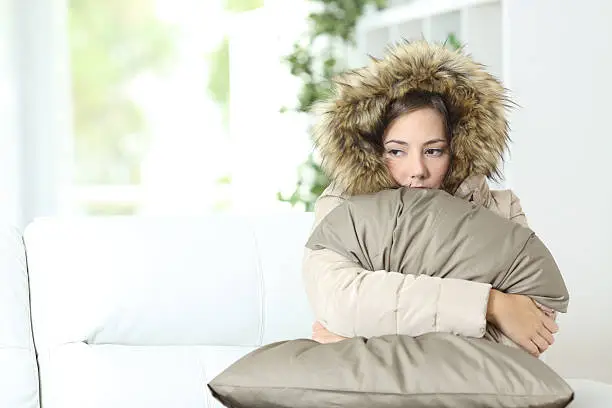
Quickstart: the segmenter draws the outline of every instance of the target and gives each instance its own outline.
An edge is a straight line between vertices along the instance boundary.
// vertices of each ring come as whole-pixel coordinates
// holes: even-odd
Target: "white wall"
[[[511,185],[519,195],[532,227],[549,247],[565,276],[571,295],[569,313],[560,320],[561,330],[546,360],[564,376],[585,377],[612,382],[612,280],[612,187],[609,180],[612,169],[612,81],[610,77],[612,62],[612,3],[608,0],[561,1],[557,0],[514,0],[505,2],[507,52],[506,57],[507,82],[521,107],[512,117],[514,144],[510,163]]]
[[[0,0],[0,220],[21,227],[36,217],[59,214],[61,209],[67,207],[60,202],[70,198],[63,190],[70,176],[71,150],[70,80],[66,34],[66,14],[65,1],[31,0]]]
[[[68,180],[71,176],[72,158],[72,121],[70,105],[70,71],[67,35],[67,11],[66,0],[14,0],[17,25],[18,51],[20,84],[20,123],[22,150],[22,190],[23,194],[22,207],[24,221],[28,222],[36,217],[58,215],[62,210],[69,207],[61,202],[70,199],[67,193]]]
[[[14,10],[12,0],[0,0],[0,221],[16,225],[21,221],[20,160],[20,154],[18,130],[18,92],[16,84],[16,59]]]

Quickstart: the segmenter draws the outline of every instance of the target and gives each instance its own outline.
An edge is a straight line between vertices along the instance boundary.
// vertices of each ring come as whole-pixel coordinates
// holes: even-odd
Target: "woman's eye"
[[[434,157],[438,157],[442,155],[444,153],[444,149],[438,148],[430,148],[425,150],[426,155]]]
[[[392,156],[393,157],[399,157],[403,152],[403,151],[396,149],[390,149],[389,151],[388,149],[388,154]]]

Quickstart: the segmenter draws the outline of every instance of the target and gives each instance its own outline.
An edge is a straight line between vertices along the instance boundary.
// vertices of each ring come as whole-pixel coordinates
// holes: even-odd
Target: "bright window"
[[[245,212],[288,208],[276,199],[276,192],[293,188],[297,166],[307,157],[310,148],[305,117],[280,112],[281,106],[294,105],[299,85],[279,59],[290,52],[292,43],[305,28],[305,6],[298,1],[273,3],[260,0],[69,0],[69,32],[71,55],[74,143],[73,195],[76,212],[86,214],[199,214],[222,210]]]

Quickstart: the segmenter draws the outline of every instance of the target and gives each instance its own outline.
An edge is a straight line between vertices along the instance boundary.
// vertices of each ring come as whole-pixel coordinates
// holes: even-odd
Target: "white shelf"
[[[366,58],[370,56],[378,58],[382,58],[390,41],[390,32],[389,28],[385,27],[381,27],[371,31],[369,31],[365,37],[365,50],[364,57]]]
[[[429,30],[426,32],[425,37],[430,42],[442,43],[447,39],[450,34],[454,34],[459,37],[461,30],[461,13],[457,11],[435,15],[430,18]]]
[[[489,71],[498,78],[501,78],[503,74],[503,52],[502,29],[502,11],[499,4],[484,4],[479,6],[468,8],[461,11],[461,31],[458,35],[464,45],[467,52],[471,54],[475,60],[487,66]]]
[[[422,39],[437,43],[444,43],[452,33],[474,59],[488,67],[491,73],[502,79],[504,54],[502,38],[503,29],[502,8],[502,0],[394,0],[389,8],[382,11],[373,11],[367,14],[357,27],[358,47],[355,58],[351,60],[352,66],[361,66],[368,63],[367,56],[382,57],[388,47],[404,40],[412,41]]]
[[[384,28],[401,24],[408,21],[425,19],[435,15],[453,12],[466,8],[495,3],[499,4],[500,0],[413,0],[404,4],[396,1],[397,5],[393,5],[384,10],[370,13],[362,18],[358,25],[358,30],[364,30],[368,31],[379,28]]]
[[[424,30],[423,26],[424,22],[423,20],[414,20],[398,24],[400,25],[395,26],[398,36],[397,40],[403,40],[403,39],[411,41],[416,40],[423,38],[424,34]]]

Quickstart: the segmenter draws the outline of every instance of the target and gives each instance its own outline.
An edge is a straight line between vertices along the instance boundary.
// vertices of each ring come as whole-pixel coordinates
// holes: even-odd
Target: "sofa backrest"
[[[35,352],[32,337],[30,318],[28,279],[25,251],[21,234],[16,230],[3,226],[0,230],[0,407],[23,408],[35,408],[39,406],[39,397],[38,376]]]
[[[41,397],[43,408],[94,408],[219,407],[207,390],[206,383],[238,358],[263,344],[290,339],[309,337],[313,318],[303,287],[300,273],[304,245],[314,220],[310,212],[264,217],[216,216],[208,218],[113,218],[61,220],[45,219],[34,222],[25,231],[30,278],[32,321],[35,342],[39,355]]]

